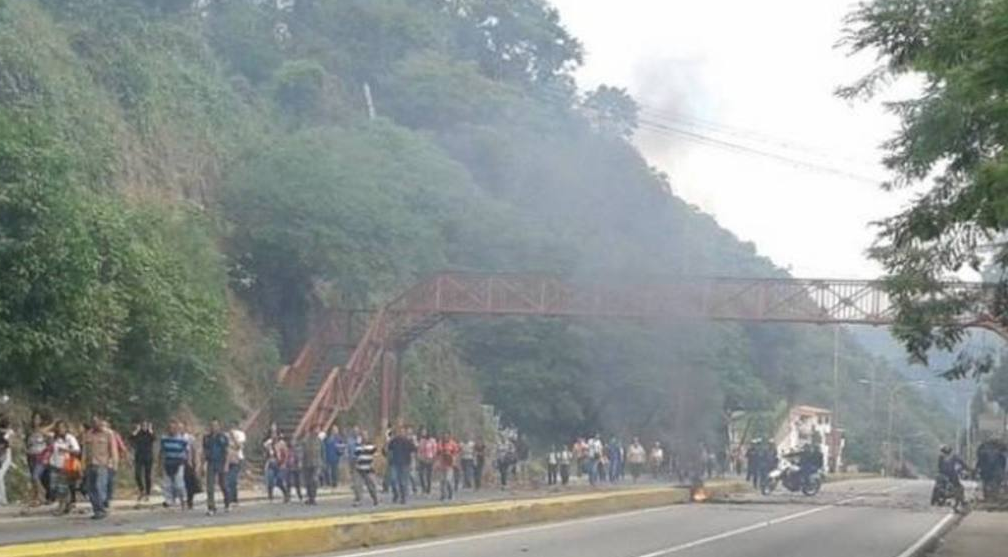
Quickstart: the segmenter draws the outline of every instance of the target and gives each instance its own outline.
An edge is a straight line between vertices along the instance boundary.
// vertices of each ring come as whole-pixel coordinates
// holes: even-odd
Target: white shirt
[[[55,438],[53,442],[53,451],[49,462],[50,466],[60,469],[64,467],[67,457],[72,453],[79,453],[81,450],[78,440],[71,434],[67,433],[64,438]]]
[[[247,439],[245,433],[241,430],[237,428],[234,428],[231,433],[233,438],[235,442],[238,446],[237,453],[237,458],[241,461],[245,460],[244,451],[244,445]]]
[[[640,464],[644,463],[645,459],[645,450],[643,446],[639,444],[635,444],[630,447],[628,454],[628,461],[631,463]]]

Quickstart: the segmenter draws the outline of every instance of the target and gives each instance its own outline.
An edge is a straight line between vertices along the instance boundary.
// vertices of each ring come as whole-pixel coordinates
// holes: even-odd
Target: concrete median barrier
[[[394,543],[438,536],[476,532],[485,530],[677,504],[688,501],[689,491],[682,488],[648,488],[607,491],[549,497],[405,510],[380,510],[370,514],[202,528],[142,534],[119,535],[0,547],[0,557],[290,557]],[[707,488],[712,496],[745,490],[744,484],[734,482],[710,483]]]

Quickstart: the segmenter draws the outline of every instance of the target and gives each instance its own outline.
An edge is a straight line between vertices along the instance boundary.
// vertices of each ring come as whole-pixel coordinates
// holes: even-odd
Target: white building
[[[824,455],[824,461],[830,470],[837,470],[843,467],[842,456],[844,444],[842,430],[833,428],[833,418],[831,410],[805,405],[800,405],[790,408],[787,417],[778,429],[774,439],[779,455],[799,450],[807,444],[817,444]]]

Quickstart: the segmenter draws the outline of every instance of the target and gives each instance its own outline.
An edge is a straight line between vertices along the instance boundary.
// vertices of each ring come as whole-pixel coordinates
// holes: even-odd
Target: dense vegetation
[[[886,144],[889,154],[885,161],[893,173],[889,188],[905,188],[927,183],[927,187],[905,211],[885,220],[874,255],[890,273],[891,290],[900,303],[898,335],[913,354],[923,361],[932,346],[950,350],[964,339],[963,328],[949,323],[966,308],[980,306],[1003,326],[1008,324],[1008,277],[1003,270],[1008,259],[1008,245],[1003,241],[1008,224],[1008,169],[1006,123],[1008,113],[1005,33],[1008,29],[1008,2],[1001,0],[864,0],[849,17],[846,43],[853,52],[867,51],[879,53],[879,66],[859,81],[838,91],[847,98],[872,97],[898,79],[908,75],[924,81],[919,95],[888,105],[901,120],[900,131]],[[949,288],[944,282],[969,269],[979,272],[993,268],[998,270],[986,277],[999,283],[994,300],[980,300]],[[964,360],[950,370],[952,377],[989,370],[989,362]]]
[[[297,0],[292,2],[153,0],[0,1],[0,370],[0,387],[77,414],[100,407],[124,418],[143,412],[163,416],[184,404],[199,414],[227,411],[223,399],[242,406],[260,394],[264,378],[301,346],[314,317],[331,305],[374,305],[423,274],[442,268],[551,272],[571,277],[615,281],[681,275],[786,276],[707,216],[672,195],[666,177],[648,166],[628,140],[636,123],[635,102],[615,86],[580,95],[569,72],[582,61],[582,48],[560,23],[559,14],[539,0]],[[831,405],[832,333],[824,329],[687,322],[649,324],[514,318],[452,323],[406,355],[412,417],[440,425],[475,389],[514,423],[542,441],[594,430],[655,435],[682,445],[720,438],[726,414],[736,410],[771,413],[785,401]],[[859,379],[875,365],[883,382],[896,377],[842,334],[841,420],[849,428],[851,455],[864,464],[877,459],[875,421]],[[929,440],[942,433],[941,418],[919,403],[906,410],[925,420]]]

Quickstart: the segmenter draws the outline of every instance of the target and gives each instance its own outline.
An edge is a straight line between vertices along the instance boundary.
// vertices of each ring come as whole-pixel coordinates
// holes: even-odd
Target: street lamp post
[[[839,414],[839,341],[840,325],[834,326],[833,352],[833,400],[830,447],[830,460],[829,467],[831,471],[838,472],[839,459],[838,450],[840,445],[839,440],[839,429],[840,425]]]
[[[922,381],[914,381],[912,382],[899,382],[894,384],[890,391],[889,397],[888,420],[886,442],[886,468],[887,474],[892,474],[892,442],[894,422],[894,418],[896,398],[902,388],[909,386],[921,386],[925,383]]]

